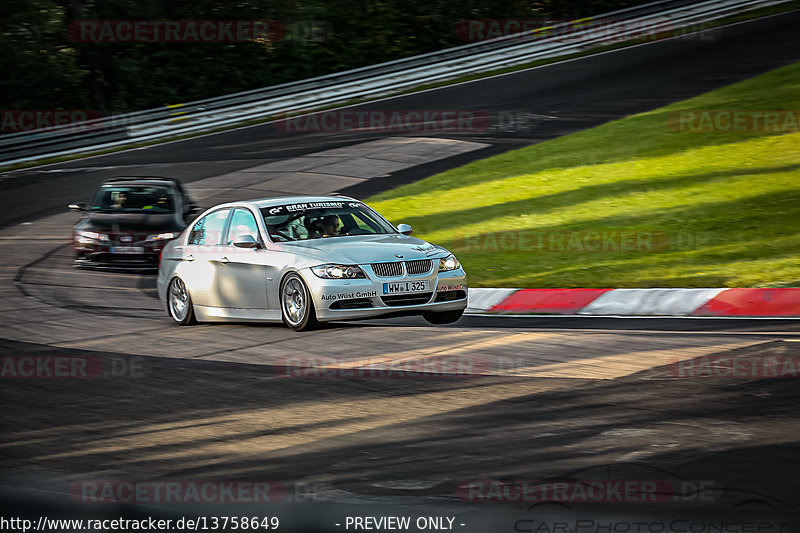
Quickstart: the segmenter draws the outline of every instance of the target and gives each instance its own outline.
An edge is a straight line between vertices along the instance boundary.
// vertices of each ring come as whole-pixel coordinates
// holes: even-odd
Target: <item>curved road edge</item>
[[[800,288],[585,288],[545,289],[471,288],[467,313],[473,314],[554,315],[639,317],[708,317],[725,318],[730,317],[753,318],[800,318]]]

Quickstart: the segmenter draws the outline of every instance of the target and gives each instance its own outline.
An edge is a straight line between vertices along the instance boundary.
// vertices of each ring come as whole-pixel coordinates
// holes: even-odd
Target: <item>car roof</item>
[[[121,184],[149,184],[172,185],[179,186],[179,182],[176,178],[153,176],[121,176],[110,178],[105,180],[102,185]]]
[[[214,207],[232,206],[236,205],[249,204],[259,209],[280,205],[317,202],[334,202],[353,201],[360,202],[359,200],[346,196],[331,195],[327,196],[288,196],[265,198],[253,199],[245,200],[223,204]]]

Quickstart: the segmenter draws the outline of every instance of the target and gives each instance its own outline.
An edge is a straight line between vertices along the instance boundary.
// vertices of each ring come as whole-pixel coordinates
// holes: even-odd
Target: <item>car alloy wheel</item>
[[[281,306],[283,319],[286,324],[293,329],[300,331],[315,328],[318,324],[315,315],[313,301],[305,284],[299,275],[293,273],[286,276],[283,281],[281,287]]]
[[[186,287],[184,282],[180,278],[176,277],[171,282],[168,289],[168,310],[170,315],[178,325],[189,325],[194,323],[194,316],[191,298]]]

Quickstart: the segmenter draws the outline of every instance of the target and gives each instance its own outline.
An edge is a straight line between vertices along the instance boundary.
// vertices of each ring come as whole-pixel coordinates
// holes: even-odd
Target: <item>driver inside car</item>
[[[322,226],[321,235],[323,238],[328,237],[335,236],[339,235],[339,231],[340,221],[338,215],[329,215],[322,218],[321,228]]]
[[[112,192],[111,197],[112,195],[112,203],[110,207],[114,209],[121,209],[125,207],[126,201],[126,197],[125,193],[120,191],[121,192]]]

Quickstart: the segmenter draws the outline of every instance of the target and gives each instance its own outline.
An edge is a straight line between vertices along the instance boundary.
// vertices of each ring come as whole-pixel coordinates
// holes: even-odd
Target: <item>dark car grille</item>
[[[430,299],[433,293],[431,291],[426,293],[417,293],[400,295],[382,296],[381,299],[387,306],[396,306],[419,305],[427,303]]]
[[[129,246],[140,245],[145,241],[148,234],[147,233],[127,232],[122,232],[118,233],[109,233],[109,243],[115,246]],[[157,230],[151,233],[161,233]]]
[[[401,276],[403,273],[402,262],[387,262],[385,263],[375,263],[371,264],[373,270],[377,276],[384,277],[388,277]]]
[[[416,275],[428,273],[430,271],[432,262],[430,259],[422,259],[418,260],[412,260],[406,262],[406,270],[409,275]]]

